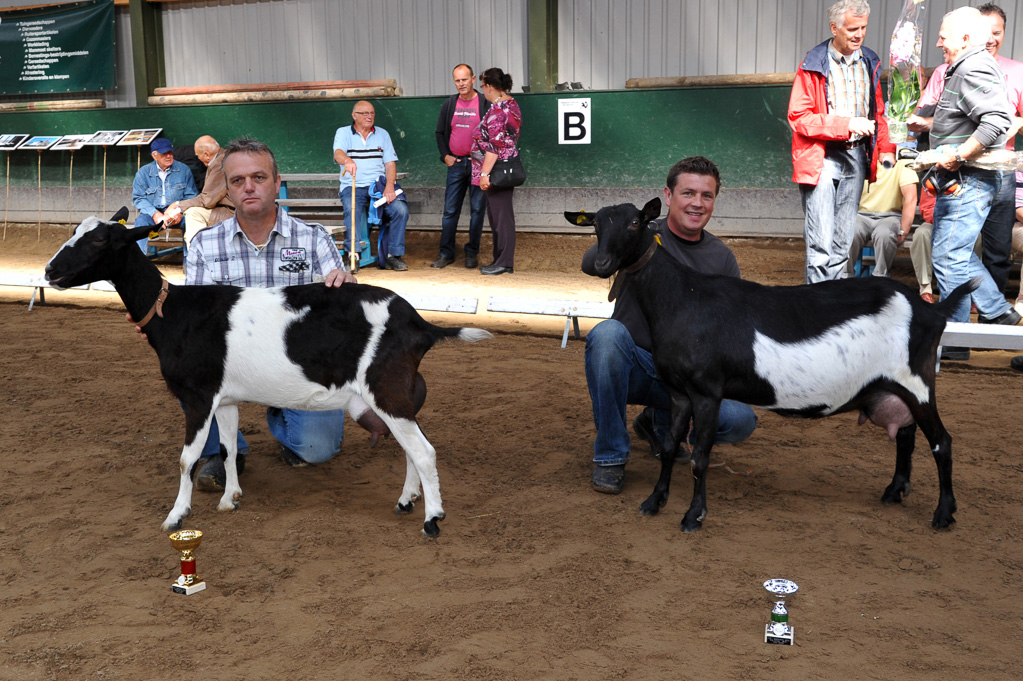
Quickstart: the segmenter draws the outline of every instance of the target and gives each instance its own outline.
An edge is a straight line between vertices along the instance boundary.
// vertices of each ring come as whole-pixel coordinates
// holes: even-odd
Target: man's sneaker
[[[224,463],[226,459],[226,451],[222,445],[220,454],[201,459],[198,463],[198,470],[196,474],[195,485],[196,489],[206,492],[222,492],[226,484],[226,471]],[[236,468],[240,476],[245,469],[245,455],[239,454],[236,459]]]
[[[291,467],[305,467],[309,465],[306,461],[296,454],[294,451],[282,444],[279,444],[280,455],[285,464]]]
[[[941,351],[940,360],[959,361],[968,361],[970,358],[970,348],[966,347],[946,346],[942,346]]]
[[[453,263],[454,261],[454,257],[441,255],[429,266],[433,268],[441,269]]]
[[[408,265],[402,261],[401,256],[392,256],[388,255],[386,259],[386,264],[387,268],[396,271],[404,271],[408,270]]]
[[[620,465],[604,466],[595,466],[592,475],[592,487],[598,492],[608,494],[620,494],[624,484],[624,478],[625,464]]]
[[[478,266],[478,255],[474,254],[467,253],[465,256],[465,267],[468,269],[476,269]]]
[[[992,319],[987,319],[979,316],[978,321],[983,324],[1009,325],[1010,326],[1019,325],[1023,318],[1015,309],[1011,308],[1008,311],[997,317]]]
[[[652,410],[648,407],[643,410],[634,420],[632,426],[634,433],[639,437],[649,443],[651,455],[659,459],[662,451],[661,444],[654,434],[652,419]]]
[[[1013,357],[1010,361],[1010,366],[1015,370],[1023,372],[1023,355]]]

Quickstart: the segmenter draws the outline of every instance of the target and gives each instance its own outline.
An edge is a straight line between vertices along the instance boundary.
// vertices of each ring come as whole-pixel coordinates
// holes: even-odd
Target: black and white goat
[[[917,425],[926,436],[936,459],[940,490],[932,526],[943,529],[955,522],[956,503],[952,486],[951,439],[939,417],[935,402],[936,353],[947,319],[958,302],[978,285],[974,282],[965,283],[939,304],[927,304],[907,286],[887,278],[874,277],[790,287],[770,287],[730,277],[702,275],[680,264],[656,244],[654,231],[647,227],[660,213],[660,199],[653,199],[640,210],[630,203],[607,207],[594,214],[564,213],[570,223],[594,225],[599,244],[595,266],[600,277],[625,276],[650,327],[656,371],[669,388],[672,399],[670,434],[663,448],[661,472],[653,492],[640,507],[643,514],[655,515],[667,500],[672,467],[692,417],[694,437],[692,464],[695,481],[692,502],[681,523],[683,532],[699,530],[706,515],[706,474],[722,398],[733,399],[790,416],[817,417],[855,410],[886,429],[897,444],[895,476],[882,495],[882,502],[897,503],[907,494]]]
[[[227,286],[170,286],[135,244],[150,228],[129,228],[93,217],[83,222],[46,265],[46,277],[55,287],[67,288],[102,280],[111,280],[133,320],[148,320],[144,330],[159,358],[166,385],[183,406],[186,423],[185,443],[180,460],[180,487],[174,506],[161,527],[176,530],[190,511],[193,473],[214,416],[217,420],[222,444],[227,451],[225,492],[217,508],[223,512],[235,509],[242,493],[236,472],[238,403],[244,401],[285,408],[312,410],[344,409],[357,394],[381,417],[406,453],[408,472],[395,512],[410,513],[422,482],[425,505],[424,535],[437,537],[443,513],[434,449],[416,423],[415,387],[421,358],[440,339],[455,337],[468,342],[492,337],[487,330],[439,327],[426,322],[406,300],[383,288],[348,283],[336,289],[319,284],[278,288],[243,288]]]

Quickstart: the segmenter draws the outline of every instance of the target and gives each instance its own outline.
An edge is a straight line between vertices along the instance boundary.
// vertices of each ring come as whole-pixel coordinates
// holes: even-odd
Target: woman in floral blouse
[[[488,217],[494,241],[494,260],[492,264],[480,267],[480,272],[485,275],[494,275],[513,272],[515,240],[515,220],[512,200],[514,188],[497,188],[490,185],[490,172],[497,161],[511,158],[517,155],[516,145],[521,127],[521,113],[518,105],[508,92],[512,87],[512,77],[498,68],[490,68],[481,75],[480,80],[482,93],[492,105],[473,133],[474,142],[471,152],[472,182],[486,192]]]

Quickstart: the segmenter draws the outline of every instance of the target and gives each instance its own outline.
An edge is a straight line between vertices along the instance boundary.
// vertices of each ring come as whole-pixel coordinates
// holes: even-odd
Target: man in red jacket
[[[880,86],[880,61],[876,53],[862,45],[869,16],[869,4],[864,0],[840,0],[829,8],[830,29],[834,37],[809,50],[797,72],[790,97],[788,120],[793,131],[792,156],[794,170],[793,181],[799,183],[805,217],[806,281],[811,283],[844,277],[864,179],[876,181],[877,161],[895,163],[895,145],[889,141]]]

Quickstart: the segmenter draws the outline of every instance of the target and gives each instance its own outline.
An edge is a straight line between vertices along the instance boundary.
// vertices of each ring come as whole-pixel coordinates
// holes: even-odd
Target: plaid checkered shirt
[[[186,265],[186,285],[214,284],[247,287],[272,287],[304,284],[320,280],[331,270],[344,268],[343,261],[332,238],[322,225],[306,223],[278,207],[277,219],[266,246],[259,248],[249,240],[241,230],[235,217],[201,231],[194,236],[188,249]]]
[[[837,51],[832,42],[828,47],[830,74],[828,81],[828,104],[829,112],[837,115],[853,117],[867,117],[869,112],[869,103],[870,81],[865,60],[862,57],[861,50],[856,50],[852,55],[843,55]],[[849,141],[859,140],[860,136],[852,136]]]

